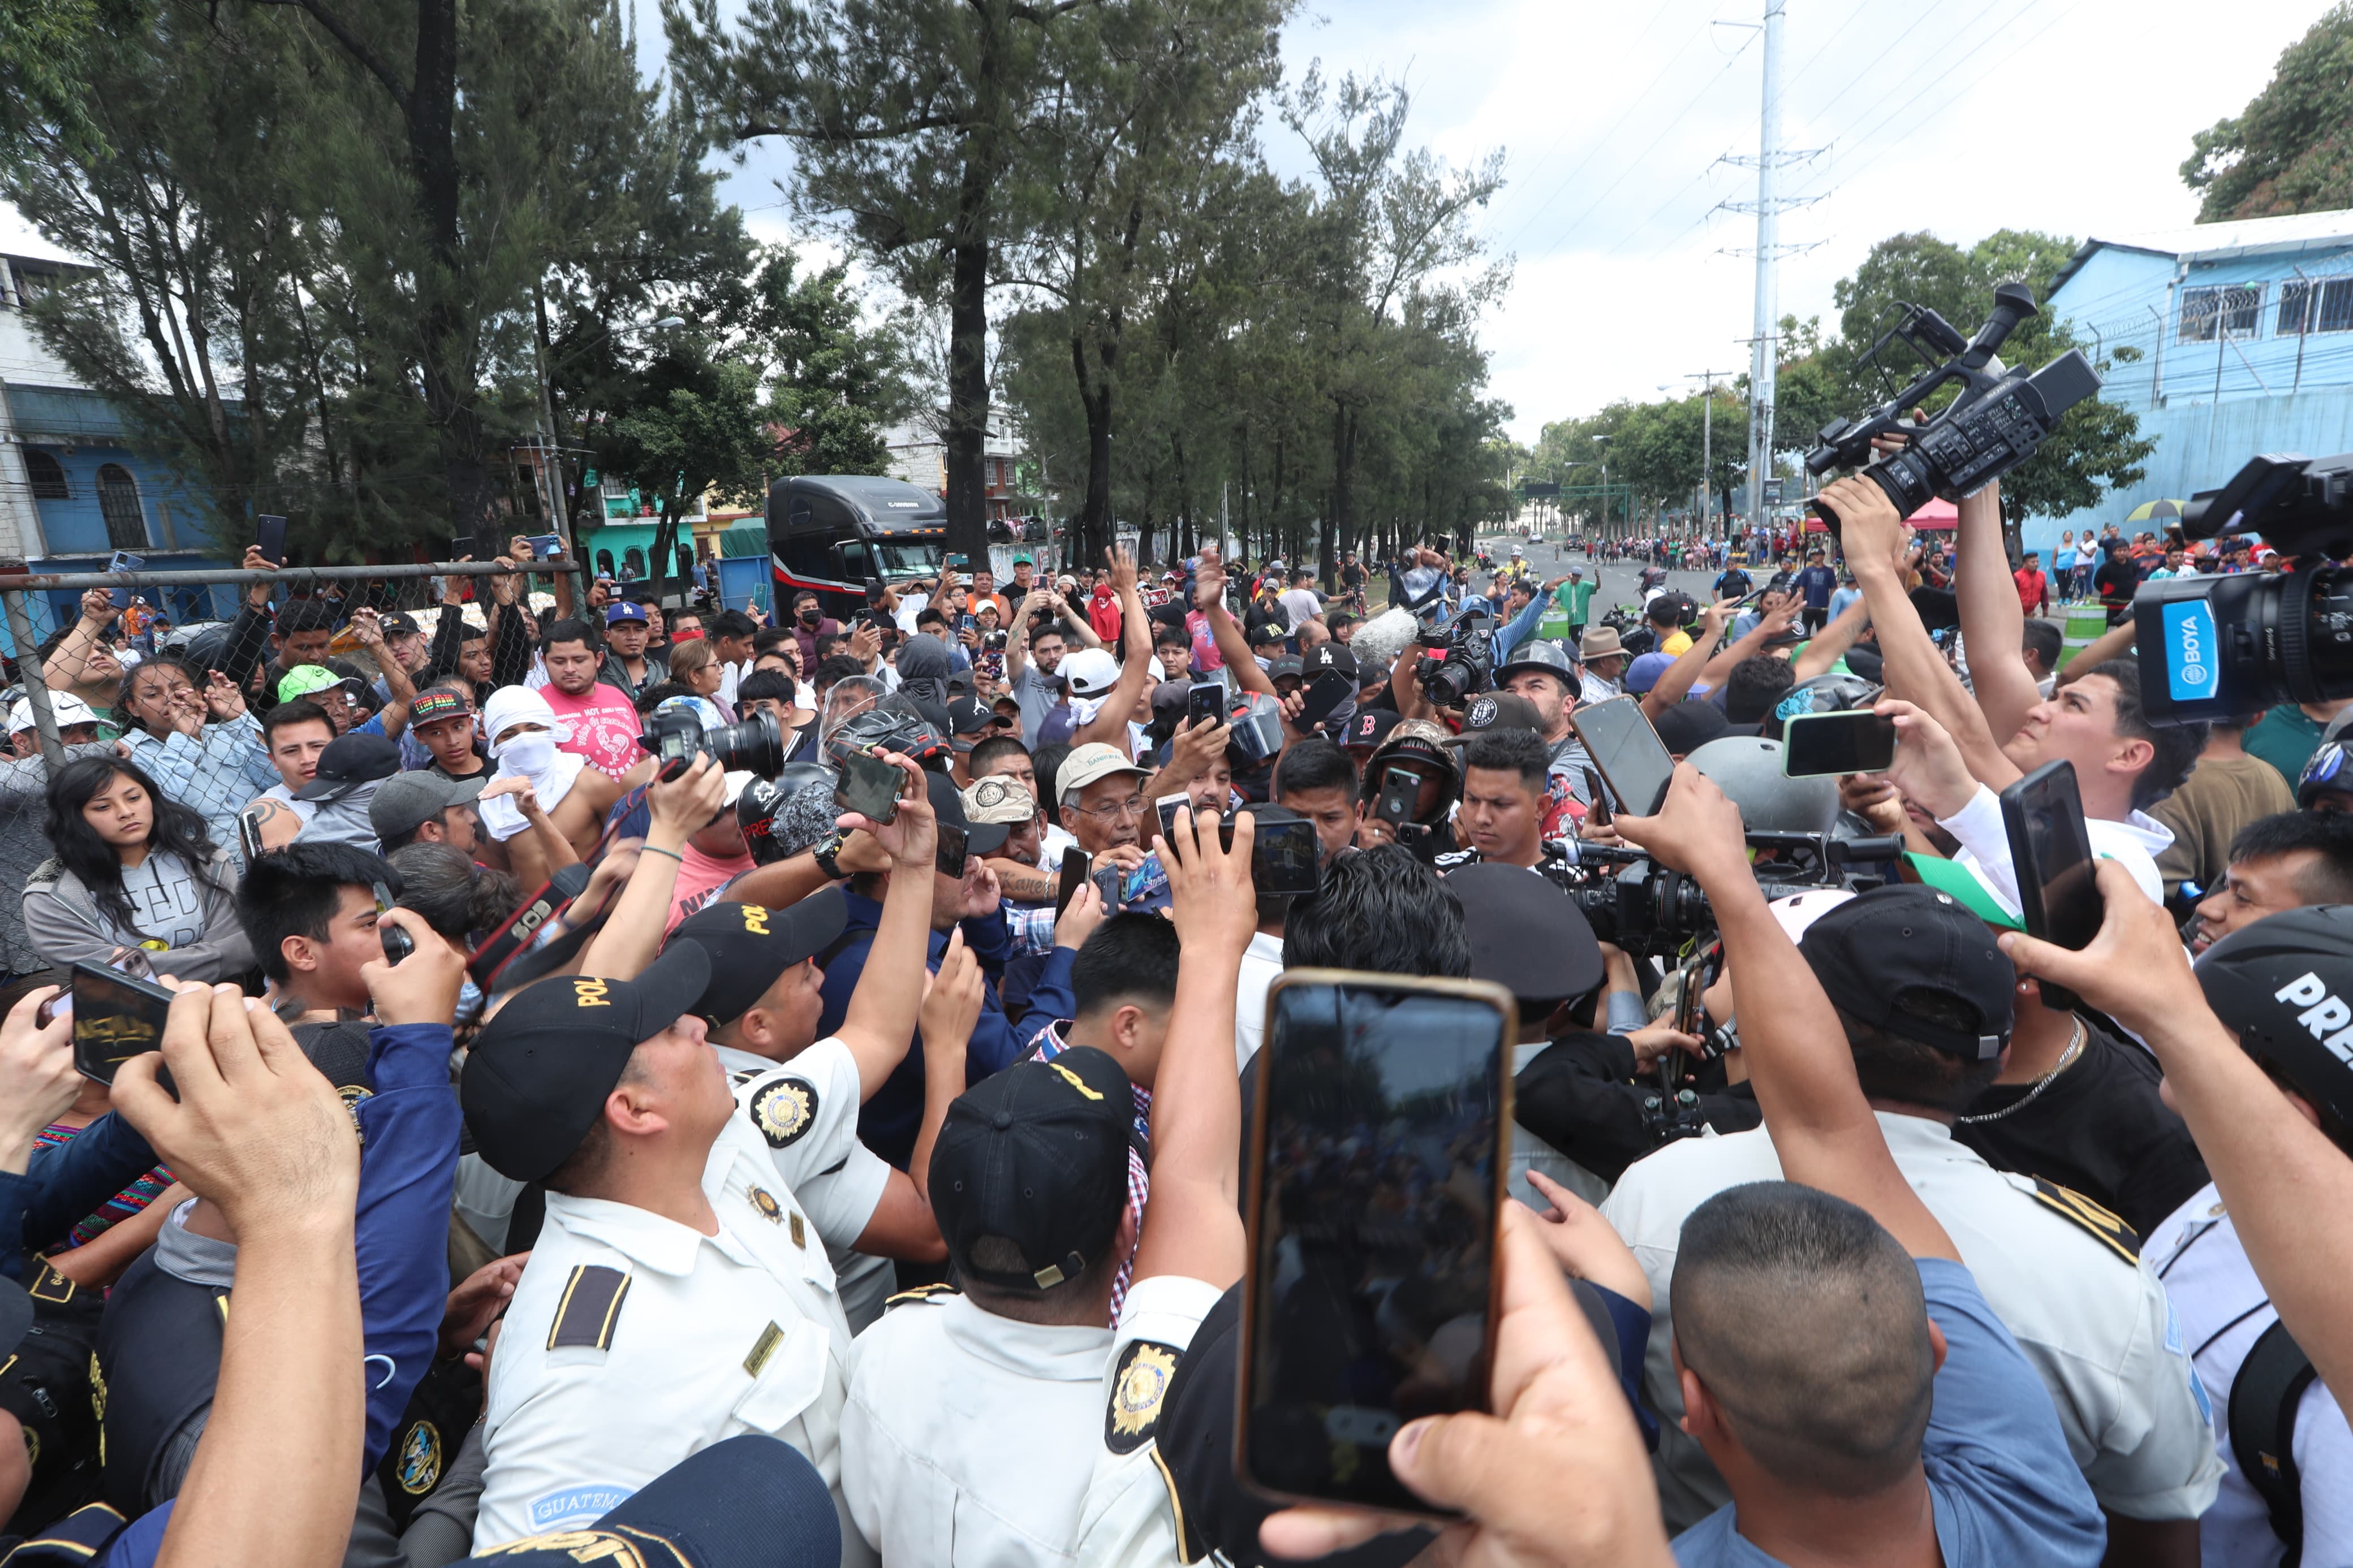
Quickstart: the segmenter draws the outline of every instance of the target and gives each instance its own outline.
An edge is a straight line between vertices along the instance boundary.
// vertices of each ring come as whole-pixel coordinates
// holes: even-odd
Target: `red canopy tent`
[[[1950,531],[1957,526],[1957,510],[1955,503],[1933,498],[1906,521],[1917,531]],[[1809,514],[1804,522],[1805,531],[1811,533],[1828,532],[1827,525],[1818,517]]]

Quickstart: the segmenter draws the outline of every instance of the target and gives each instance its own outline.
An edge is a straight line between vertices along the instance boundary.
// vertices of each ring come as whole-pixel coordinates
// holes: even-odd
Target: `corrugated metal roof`
[[[2090,237],[2077,250],[2052,283],[2053,295],[2100,248],[2126,249],[2190,260],[2216,260],[2262,254],[2285,254],[2353,245],[2353,209],[2332,210]]]

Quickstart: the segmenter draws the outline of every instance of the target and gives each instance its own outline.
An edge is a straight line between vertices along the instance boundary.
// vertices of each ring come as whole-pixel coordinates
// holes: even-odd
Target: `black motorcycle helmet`
[[[735,806],[737,824],[754,865],[767,866],[786,858],[773,834],[773,820],[793,792],[767,780],[755,778],[747,782],[738,795]]]
[[[925,767],[944,767],[952,752],[950,741],[923,715],[913,700],[894,693],[879,700],[871,708],[842,722],[827,740],[828,760],[836,762],[849,751],[897,751]]]
[[[2353,1068],[2338,1053],[2353,1045],[2353,904],[2302,907],[2268,916],[2223,938],[2200,956],[2194,967],[2209,1005],[2251,1056],[2323,1112],[2323,1129],[2343,1146],[2353,1131]]]

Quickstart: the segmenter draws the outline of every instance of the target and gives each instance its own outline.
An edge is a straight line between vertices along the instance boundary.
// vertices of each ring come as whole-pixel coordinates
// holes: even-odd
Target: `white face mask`
[[[554,735],[533,731],[515,736],[503,742],[500,750],[500,761],[516,773],[534,774],[543,772],[553,764],[556,752],[556,744]]]

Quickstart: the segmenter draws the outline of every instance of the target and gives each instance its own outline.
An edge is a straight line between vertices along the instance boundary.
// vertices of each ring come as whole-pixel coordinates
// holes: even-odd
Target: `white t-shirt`
[[[1293,636],[1308,621],[1322,614],[1322,602],[1313,591],[1303,588],[1294,588],[1279,595],[1279,601],[1287,613],[1289,630]]]
[[[1938,821],[1963,846],[1955,861],[1971,868],[2013,914],[2020,909],[2017,881],[1998,795],[1981,784],[1968,803],[1951,817]],[[2085,826],[2089,846],[2096,858],[2116,860],[2126,869],[2152,902],[2163,902],[2163,886],[2153,858],[2173,843],[2172,831],[2137,809],[2123,821],[2086,818]]]
[[[1237,988],[1235,1037],[1238,1069],[1247,1065],[1261,1045],[1264,1034],[1267,995],[1271,984],[1283,970],[1282,938],[1255,932],[1241,959]]]

